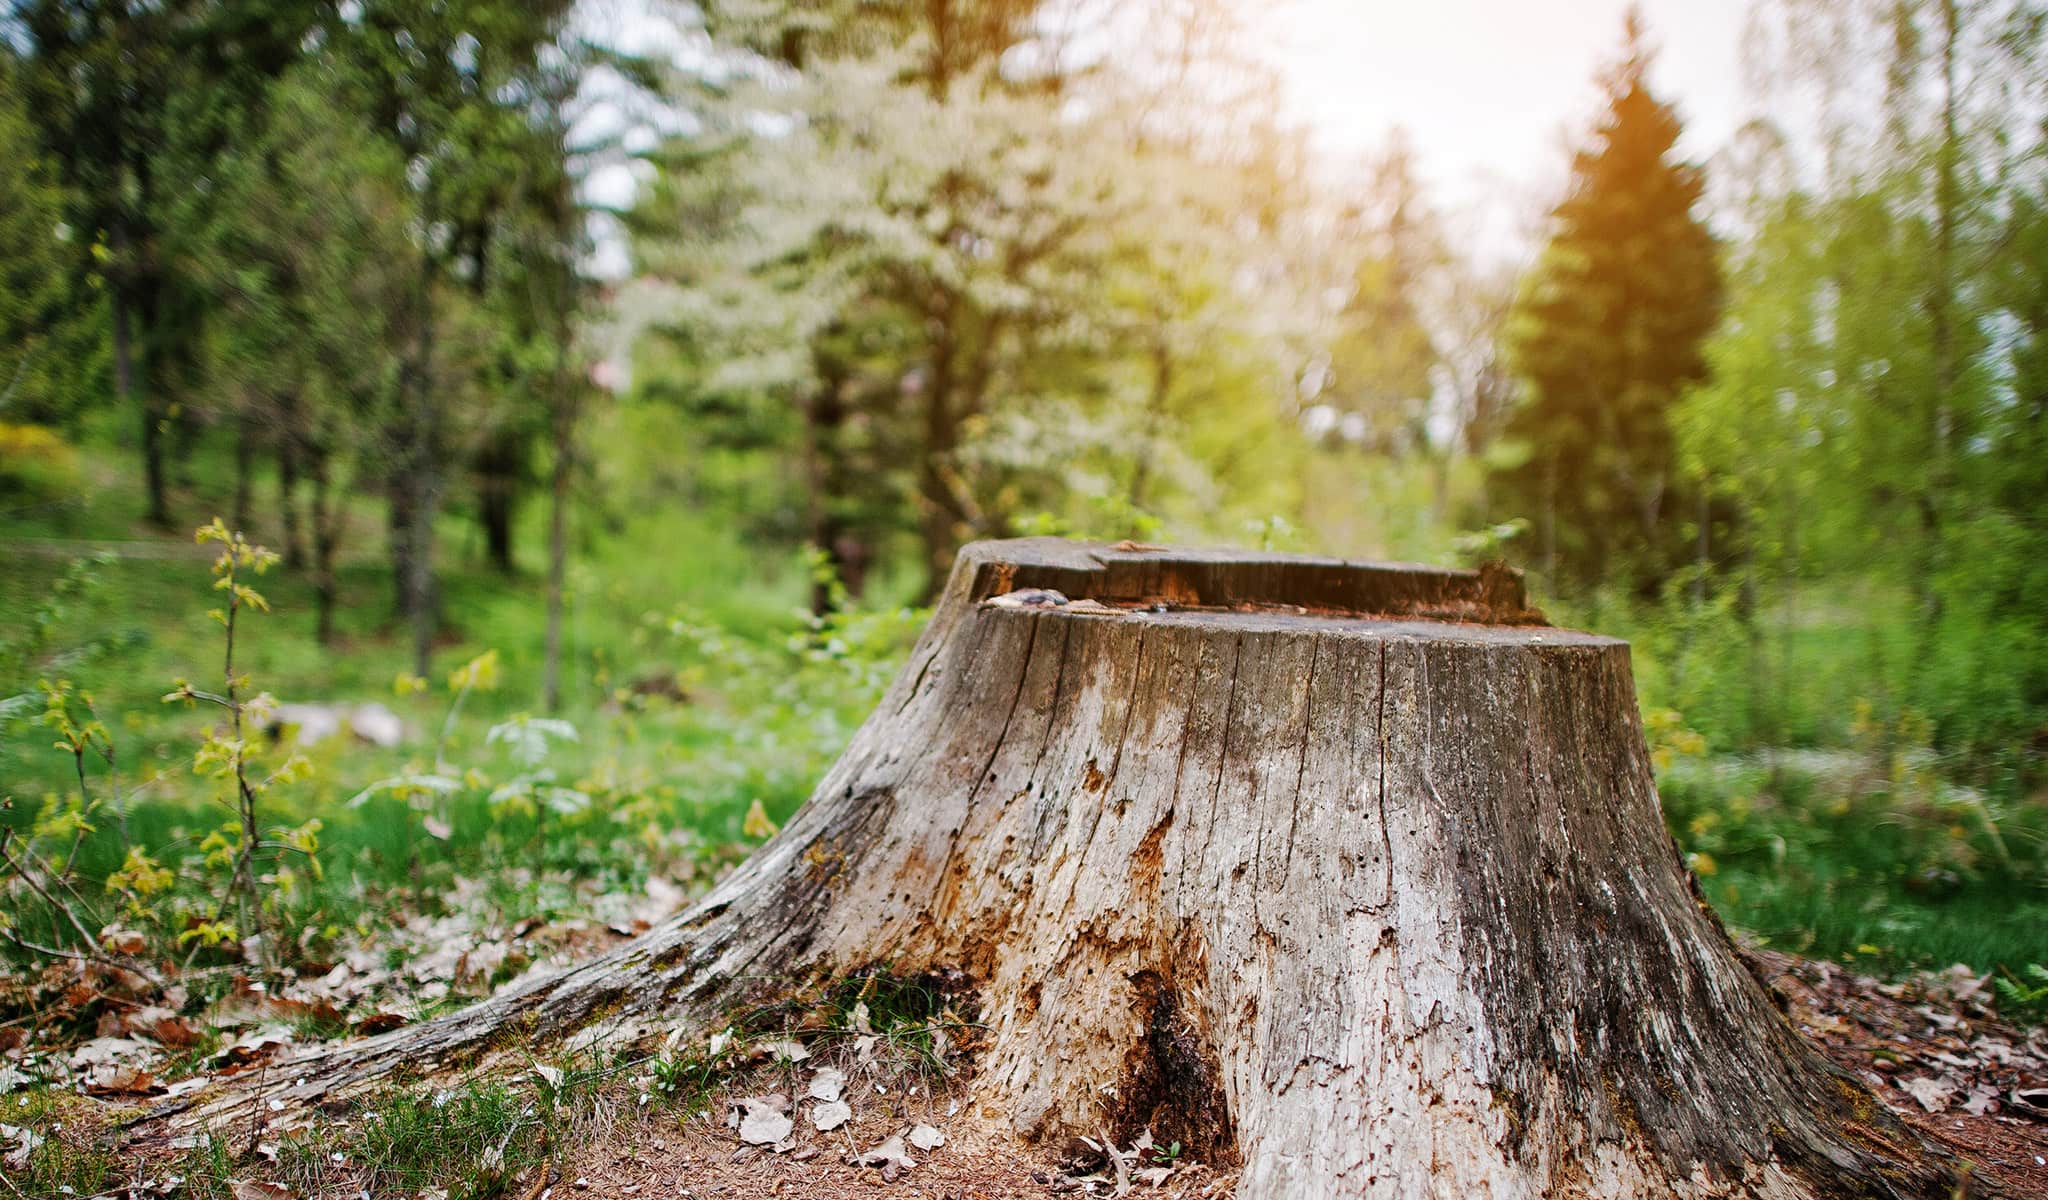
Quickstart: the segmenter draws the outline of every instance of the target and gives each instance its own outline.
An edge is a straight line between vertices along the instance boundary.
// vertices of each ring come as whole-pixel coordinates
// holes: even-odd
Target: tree
[[[2048,685],[2027,649],[2048,642],[2038,603],[2042,554],[2040,391],[2042,189],[2039,170],[2043,12],[2037,4],[1999,0],[1766,8],[1767,74],[1794,94],[1776,109],[1817,114],[1810,128],[1788,118],[1759,130],[1757,139],[1804,168],[1765,170],[1737,213],[1755,231],[1733,262],[1731,320],[1708,348],[1714,378],[1687,398],[1682,418],[1684,449],[1743,518],[1740,563],[1766,587],[1788,626],[1799,587],[1814,579],[1855,591],[1873,626],[1907,634],[1870,638],[1869,699],[1890,717],[1910,709],[1935,720],[1938,740],[2008,767],[2048,706]],[[1801,686],[1795,666],[1770,660],[1778,695]],[[1838,103],[1842,95],[1878,96],[1875,106]]]
[[[1648,90],[1649,54],[1638,17],[1631,11],[1623,59],[1605,79],[1606,110],[1588,146],[1575,155],[1569,193],[1553,212],[1551,238],[1524,282],[1508,332],[1513,367],[1524,393],[1507,419],[1507,435],[1521,444],[1527,458],[1496,480],[1506,515],[1530,515],[1535,523],[1538,560],[1551,586],[1585,586],[1612,580],[1645,591],[1663,581],[1680,549],[1686,482],[1678,477],[1670,413],[1682,390],[1705,375],[1701,347],[1719,317],[1722,290],[1715,241],[1695,211],[1704,187],[1700,170],[1672,158],[1681,123],[1674,112]]]
[[[1268,495],[1275,475],[1254,469],[1248,447],[1272,445],[1292,412],[1292,372],[1246,278],[1267,265],[1239,246],[1263,199],[1254,189],[1252,103],[1202,123],[1189,118],[1194,94],[1168,93],[1157,80],[1198,64],[1212,82],[1207,9],[1183,4],[1186,36],[1160,41],[1161,76],[1075,71],[1032,3],[945,3],[895,6],[742,6],[742,17],[713,11],[712,33],[747,51],[705,116],[711,131],[672,147],[660,186],[635,215],[641,264],[677,286],[672,345],[659,352],[690,366],[643,373],[646,388],[731,417],[707,436],[744,435],[779,447],[796,463],[805,538],[848,579],[889,540],[914,537],[933,588],[962,538],[1010,530],[1018,520],[1103,521],[1142,534],[1140,507],[1180,502],[1213,515],[1225,490],[1204,475],[1246,482],[1245,495]],[[773,86],[748,86],[749,72],[770,74]]]
[[[280,504],[289,541],[304,540],[301,565],[309,570],[316,599],[316,638],[331,641],[338,598],[336,560],[346,516],[343,500],[351,480],[374,477],[381,465],[378,443],[396,402],[394,365],[409,345],[410,244],[404,222],[408,206],[402,163],[387,145],[364,132],[344,104],[345,88],[332,65],[314,59],[285,72],[213,161],[207,209],[193,215],[182,232],[193,280],[206,290],[218,319],[201,356],[208,387],[239,415],[243,445],[253,438],[271,445],[279,459]],[[306,483],[302,524],[295,483]]]
[[[125,0],[30,0],[14,12],[27,48],[23,81],[47,154],[59,167],[75,247],[106,287],[114,379],[121,401],[137,413],[143,459],[147,517],[158,526],[169,526],[163,435],[169,420],[168,388],[158,318],[167,282],[158,242],[163,181],[156,167],[164,136],[163,118],[192,6],[184,3],[134,5]]]
[[[629,945],[451,1016],[294,1064],[292,1077],[229,1092],[195,1114],[214,1125],[261,1113],[275,1093],[296,1104],[331,1103],[424,1061],[527,1064],[535,1042],[660,1039],[680,1020],[721,1028],[729,1013],[875,964],[968,980],[987,1041],[972,1078],[978,1107],[1018,1136],[1132,1138],[1142,1128],[1208,1162],[1240,1167],[1236,1194],[1249,1200],[1360,1195],[1946,1197],[1959,1185],[1953,1165],[1797,1035],[1697,894],[1661,821],[1622,642],[1535,625],[1515,575],[1030,540],[966,547],[931,624],[875,715],[783,832],[698,904]]]
[[[444,502],[447,463],[474,455],[479,422],[458,420],[458,403],[479,401],[479,384],[496,358],[487,306],[500,221],[519,196],[529,163],[520,151],[530,147],[537,69],[561,35],[567,4],[510,7],[484,2],[435,6],[395,0],[365,5],[337,30],[331,53],[352,108],[370,116],[370,128],[395,151],[412,209],[403,223],[413,234],[407,260],[413,279],[403,310],[409,341],[399,360],[385,447],[394,579],[400,608],[412,626],[415,668],[426,672],[439,621],[434,527]]]
[[[9,49],[0,44],[0,161],[11,165],[0,177],[0,413],[8,416],[25,411],[46,420],[60,413],[50,393],[56,373],[51,336],[65,297],[65,267],[60,255],[61,195],[54,175],[36,140],[21,94],[20,66]]]
[[[1412,148],[1398,129],[1371,168],[1357,201],[1356,236],[1361,245],[1352,288],[1340,317],[1340,332],[1330,351],[1330,381],[1320,399],[1364,418],[1366,445],[1384,454],[1397,455],[1427,450],[1432,392],[1442,360],[1425,318],[1424,290],[1433,274],[1447,263],[1450,255],[1422,192]]]

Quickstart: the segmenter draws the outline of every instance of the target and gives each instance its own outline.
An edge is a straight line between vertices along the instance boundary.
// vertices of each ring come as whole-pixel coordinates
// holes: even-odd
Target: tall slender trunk
[[[513,536],[523,455],[520,437],[515,433],[500,431],[491,435],[474,459],[478,481],[478,514],[489,563],[499,573],[510,574],[514,571]]]
[[[336,589],[334,558],[339,532],[330,493],[329,462],[326,452],[314,450],[306,456],[310,483],[309,510],[312,540],[312,568],[316,605],[316,639],[323,646],[332,644]]]
[[[1558,576],[1557,522],[1559,481],[1556,453],[1554,449],[1546,455],[1544,469],[1544,498],[1541,516],[1541,528],[1544,583],[1555,592],[1563,591]]]
[[[829,562],[833,553],[823,442],[829,435],[834,382],[826,377],[806,394],[802,403],[803,423],[802,427],[801,472],[804,483],[805,521],[807,540],[815,552]],[[813,578],[809,608],[814,616],[822,616],[831,609],[831,590],[824,579]]]
[[[253,464],[257,434],[254,419],[245,412],[237,416],[235,424],[235,486],[231,508],[233,528],[246,531],[250,525]]]
[[[568,335],[566,318],[558,329],[557,355],[553,384],[552,440],[553,462],[551,471],[543,690],[543,710],[552,713],[559,710],[561,701],[561,668],[566,569],[568,510],[575,458],[575,432],[579,407],[574,386],[568,381]]]
[[[405,578],[406,608],[411,624],[414,674],[427,675],[431,662],[432,643],[438,629],[439,600],[435,567],[435,522],[441,496],[442,409],[431,373],[435,346],[434,303],[437,263],[430,254],[421,260],[417,302],[418,331],[403,376],[401,395],[408,443],[404,457],[404,481],[407,499],[409,565]]]
[[[402,462],[394,462],[385,483],[387,502],[387,541],[390,555],[394,613],[402,617],[410,616],[410,582],[413,553],[410,491],[407,485],[407,474]]]
[[[1130,488],[1129,503],[1134,510],[1142,510],[1146,499],[1173,383],[1173,361],[1170,350],[1163,335],[1154,340],[1152,349],[1153,379],[1144,414],[1144,424]]]
[[[139,416],[145,483],[146,516],[150,523],[164,529],[171,525],[166,493],[162,432],[163,418],[147,388],[138,393],[134,324],[136,307],[131,274],[135,270],[126,223],[118,218],[109,228],[109,240],[115,263],[115,273],[110,290],[111,346],[117,390],[123,404],[129,406]]]
[[[423,676],[429,672],[433,640],[438,630],[438,589],[434,564],[435,538],[434,519],[439,507],[441,491],[440,467],[436,460],[440,425],[437,402],[431,396],[432,388],[421,379],[414,380],[414,444],[408,453],[404,485],[407,493],[409,562],[405,580],[406,609],[412,625],[413,672]],[[430,335],[422,334],[421,364],[428,362],[431,354]]]
[[[278,499],[283,532],[282,555],[284,565],[289,569],[296,569],[304,565],[306,556],[300,517],[298,489],[301,461],[305,451],[297,434],[296,398],[289,398],[283,402],[284,416],[277,446],[278,470]]]
[[[953,341],[949,318],[941,322],[941,330],[930,356],[931,373],[924,405],[924,440],[917,478],[921,510],[919,527],[928,575],[923,589],[928,600],[937,596],[958,543],[956,507],[946,475],[957,438],[957,420],[952,407]]]
[[[1941,0],[1942,41],[1939,52],[1942,95],[1942,138],[1936,153],[1934,275],[1929,303],[1935,391],[1929,433],[1931,452],[1926,482],[1918,499],[1921,544],[1912,575],[1919,609],[1918,645],[1910,678],[1916,682],[1925,664],[1935,661],[1937,631],[1943,605],[1937,579],[1940,572],[1947,495],[1953,483],[1956,424],[1954,391],[1959,377],[1954,322],[1956,292],[1955,253],[1959,207],[1959,94],[1956,74],[1960,32],[1957,0]]]
[[[804,425],[803,464],[806,534],[809,544],[825,559],[846,595],[857,596],[862,592],[870,553],[854,521],[843,511],[843,502],[856,483],[850,477],[841,436],[849,408],[843,391],[846,381],[843,370],[833,363],[819,362],[820,384],[806,396],[803,405]],[[824,578],[812,581],[811,612],[821,616],[833,606],[833,589]]]

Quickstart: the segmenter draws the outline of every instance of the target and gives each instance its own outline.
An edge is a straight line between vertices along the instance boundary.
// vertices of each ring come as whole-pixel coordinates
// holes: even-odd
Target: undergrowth
[[[445,1194],[448,1200],[476,1200],[505,1194],[516,1183],[530,1195],[569,1152],[623,1120],[673,1122],[678,1129],[723,1129],[724,1099],[776,1090],[800,1096],[806,1077],[827,1066],[854,1081],[859,1095],[940,1094],[960,1079],[979,1043],[965,980],[956,976],[905,977],[875,968],[804,985],[641,1045],[572,1053],[450,1083],[393,1087],[343,1109],[291,1114],[292,1126],[280,1130],[262,1122],[180,1137],[140,1155],[121,1144],[117,1113],[61,1090],[35,1086],[0,1101],[9,1140],[8,1181],[26,1200],[55,1200],[153,1181],[200,1200],[248,1200],[251,1180],[300,1196]]]

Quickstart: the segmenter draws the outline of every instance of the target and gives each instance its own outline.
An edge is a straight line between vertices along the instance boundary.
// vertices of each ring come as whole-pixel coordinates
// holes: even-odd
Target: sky
[[[1289,112],[1310,129],[1317,148],[1338,161],[1380,145],[1394,126],[1406,128],[1436,198],[1479,223],[1475,235],[1490,243],[1509,240],[1553,199],[1564,178],[1567,142],[1587,129],[1598,110],[1597,74],[1618,56],[1628,0],[1274,0],[1270,18],[1258,23],[1264,51],[1282,75]],[[1677,107],[1687,129],[1680,151],[1698,160],[1711,156],[1737,128],[1743,116],[1739,47],[1750,0],[1638,0],[1656,57],[1652,86]]]

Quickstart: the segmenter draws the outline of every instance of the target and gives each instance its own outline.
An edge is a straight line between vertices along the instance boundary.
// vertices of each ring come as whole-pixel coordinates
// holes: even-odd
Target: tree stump
[[[1624,642],[1544,626],[1514,575],[1029,538],[966,547],[933,618],[888,696],[789,826],[695,907],[617,952],[448,1018],[303,1062],[264,1095],[308,1102],[362,1087],[393,1067],[476,1062],[512,1042],[635,1033],[680,1016],[714,1016],[772,979],[805,980],[888,962],[896,972],[959,971],[975,983],[991,1040],[976,1069],[977,1098],[1027,1137],[1140,1129],[1240,1169],[1239,1197],[1951,1196],[1952,1167],[1793,1032],[1693,886],[1658,812]],[[204,1102],[185,1119],[230,1116],[255,1101],[247,1091]]]

